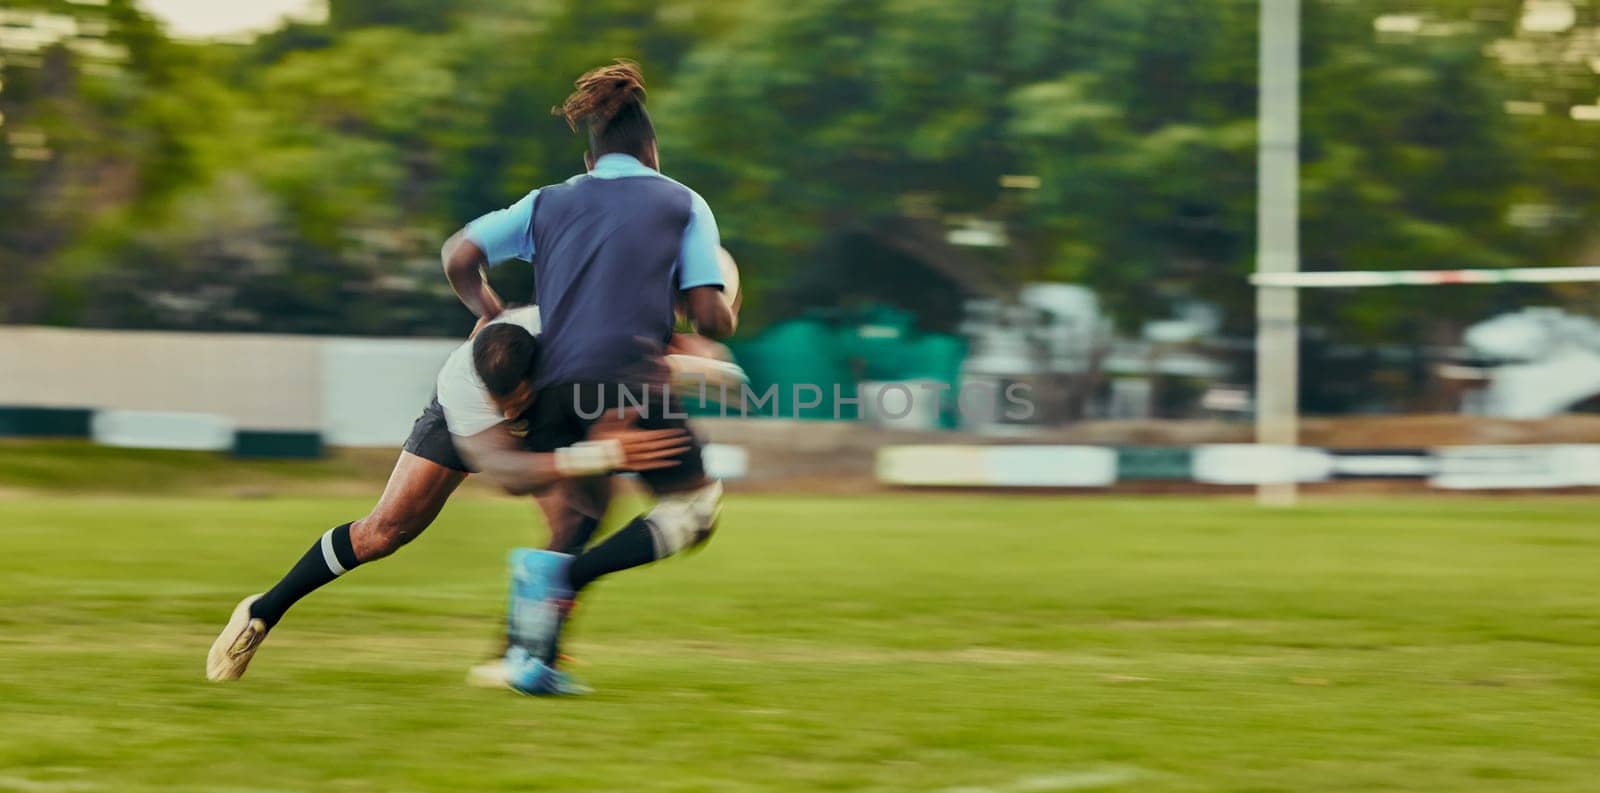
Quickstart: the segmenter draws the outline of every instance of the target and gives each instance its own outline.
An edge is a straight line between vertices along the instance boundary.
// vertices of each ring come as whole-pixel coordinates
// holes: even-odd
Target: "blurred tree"
[[[982,267],[944,242],[944,217],[991,207],[999,196],[998,178],[1013,160],[1002,136],[1007,70],[997,59],[1008,30],[1008,3],[967,4],[920,0],[865,2],[832,0],[809,3],[758,2],[743,25],[723,42],[695,51],[659,115],[672,170],[708,195],[736,252],[759,264],[746,275],[753,290],[775,290],[806,271],[851,259],[851,253],[818,258],[824,245],[874,245],[910,252],[965,290],[984,291],[998,281],[1004,262]],[[926,315],[934,306],[917,304],[918,290],[900,289],[896,301]],[[773,307],[782,313],[815,294],[808,289]],[[840,271],[832,278],[839,292],[848,292],[852,278]]]
[[[18,49],[0,52],[0,219],[0,277],[6,285],[0,296],[0,320],[12,322],[71,321],[72,314],[60,312],[48,295],[57,255],[86,235],[98,216],[159,201],[196,170],[178,140],[182,123],[160,99],[193,58],[163,37],[159,29],[128,0],[112,0],[87,8],[62,0],[18,0],[9,11],[6,43]]]
[[[772,283],[791,283],[827,239],[863,232],[883,240],[909,228],[925,238],[974,214],[1007,223],[1012,249],[983,265],[995,275],[1068,279],[1092,284],[1124,322],[1161,314],[1172,301],[1200,296],[1223,304],[1235,331],[1252,323],[1253,295],[1244,278],[1253,269],[1256,4],[1041,0],[960,4],[916,0],[759,5],[744,30],[690,58],[667,127],[693,159],[680,168],[720,198],[731,234],[761,242]],[[1444,20],[1404,41],[1379,40],[1374,23],[1385,3],[1307,4],[1304,89],[1304,245],[1306,269],[1507,266],[1555,250],[1506,225],[1505,216],[1516,195],[1552,170],[1527,168],[1531,154],[1502,111],[1507,88],[1497,62],[1482,53],[1510,30],[1494,20],[1461,21],[1477,4],[1440,3]],[[1312,319],[1350,321],[1373,336],[1412,332],[1434,294],[1369,291],[1308,304]],[[1480,294],[1429,311],[1447,323],[1484,311]],[[1008,172],[1036,179],[1037,189],[1003,192],[997,183]],[[936,272],[943,254],[933,245],[919,253]],[[1592,214],[1593,196],[1579,202]]]
[[[424,32],[437,32],[448,28],[456,16],[463,11],[481,3],[474,3],[467,0],[328,0],[328,26],[334,30],[343,31],[367,27],[402,27]]]
[[[819,302],[893,301],[947,327],[964,295],[1004,290],[1027,278],[1069,279],[1095,287],[1125,325],[1165,314],[1173,301],[1199,298],[1223,304],[1234,331],[1249,327],[1254,306],[1244,277],[1254,266],[1255,2],[1173,3],[1156,0],[817,0],[802,4],[769,0],[561,0],[333,1],[327,25],[293,24],[250,45],[174,43],[129,0],[94,6],[59,0],[13,0],[9,5],[78,20],[77,33],[5,60],[0,76],[0,316],[9,321],[374,333],[459,333],[468,321],[437,274],[436,246],[457,225],[577,170],[583,142],[548,112],[584,69],[623,55],[645,64],[668,172],[699,189],[716,208],[727,242],[744,263],[752,319],[781,316]],[[1600,192],[1591,128],[1568,116],[1572,105],[1593,102],[1594,14],[1563,32],[1521,29],[1512,8],[1486,0],[1431,0],[1396,24],[1385,0],[1306,3],[1303,233],[1306,269],[1493,266],[1562,263],[1600,254],[1592,233]],[[1376,337],[1431,337],[1508,299],[1527,300],[1546,291],[1495,289],[1441,296],[1428,290],[1328,293],[1306,302],[1309,319]],[[949,244],[953,229],[1007,244],[976,249]]]

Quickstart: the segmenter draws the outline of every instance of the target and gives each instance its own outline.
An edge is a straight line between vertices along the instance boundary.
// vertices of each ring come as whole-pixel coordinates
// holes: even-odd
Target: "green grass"
[[[0,438],[0,486],[38,492],[123,492],[162,493],[235,490],[267,492],[286,489],[293,491],[330,483],[345,484],[372,472],[373,466],[391,464],[397,452],[391,450],[344,452],[325,460],[245,460],[213,452],[128,449],[95,445],[79,440]]]
[[[530,507],[512,500],[467,499],[451,506],[431,532],[394,559],[360,570],[306,601],[274,632],[243,682],[219,687],[200,681],[204,651],[237,597],[267,586],[326,527],[361,514],[367,499],[255,500],[52,496],[0,499],[0,791],[659,791],[854,790],[877,791],[1593,791],[1600,781],[1600,502],[1584,499],[1465,499],[1320,502],[1294,513],[1262,512],[1236,499],[1026,498],[910,495],[845,499],[733,496],[720,535],[703,554],[603,581],[581,607],[570,644],[597,696],[553,702],[464,687],[462,673],[489,648],[502,604],[505,548],[537,539]]]

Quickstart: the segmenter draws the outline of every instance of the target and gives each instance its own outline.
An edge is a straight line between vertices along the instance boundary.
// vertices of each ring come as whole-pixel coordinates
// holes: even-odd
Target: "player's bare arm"
[[[678,429],[642,430],[614,417],[609,421],[595,424],[587,440],[549,453],[523,451],[520,440],[503,424],[471,436],[456,438],[456,444],[469,464],[509,493],[517,495],[534,493],[562,479],[604,475],[620,471],[658,470],[676,465],[676,458],[690,447],[687,432]]]
[[[737,327],[737,319],[729,302],[725,299],[722,288],[718,286],[701,286],[689,289],[685,293],[689,318],[698,333],[713,339],[724,339],[733,335]]]
[[[486,270],[489,261],[484,251],[468,237],[464,228],[450,237],[441,248],[441,260],[446,277],[457,296],[466,307],[481,319],[491,319],[503,311],[503,302],[489,285]]]
[[[716,249],[716,262],[721,278],[721,285],[710,284],[692,287],[679,293],[678,310],[682,319],[688,320],[695,328],[699,335],[712,339],[725,339],[736,333],[739,314],[742,304],[742,291],[738,266],[730,253],[719,245]]]

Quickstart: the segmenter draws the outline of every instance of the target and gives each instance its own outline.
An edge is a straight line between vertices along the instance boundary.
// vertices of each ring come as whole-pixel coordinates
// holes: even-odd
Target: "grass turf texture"
[[[397,557],[358,571],[302,603],[269,639],[243,682],[222,687],[201,681],[205,649],[238,597],[264,588],[327,527],[363,513],[368,500],[30,496],[0,499],[0,791],[824,790],[921,791],[1592,791],[1600,768],[1600,533],[1595,500],[1460,499],[1317,503],[1294,513],[1259,511],[1243,500],[890,496],[841,500],[748,495],[730,499],[721,534],[703,554],[603,581],[580,607],[570,647],[597,696],[552,702],[465,687],[462,674],[490,648],[504,594],[504,550],[537,539],[530,507],[512,500],[466,499],[450,506],[434,528]]]

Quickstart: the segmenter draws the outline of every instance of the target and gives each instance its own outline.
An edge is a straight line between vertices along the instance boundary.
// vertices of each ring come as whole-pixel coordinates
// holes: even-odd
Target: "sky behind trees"
[[[228,37],[264,32],[280,27],[286,17],[304,20],[320,20],[326,16],[326,4],[321,0],[139,0],[140,6],[165,24],[170,35],[181,38]]]

